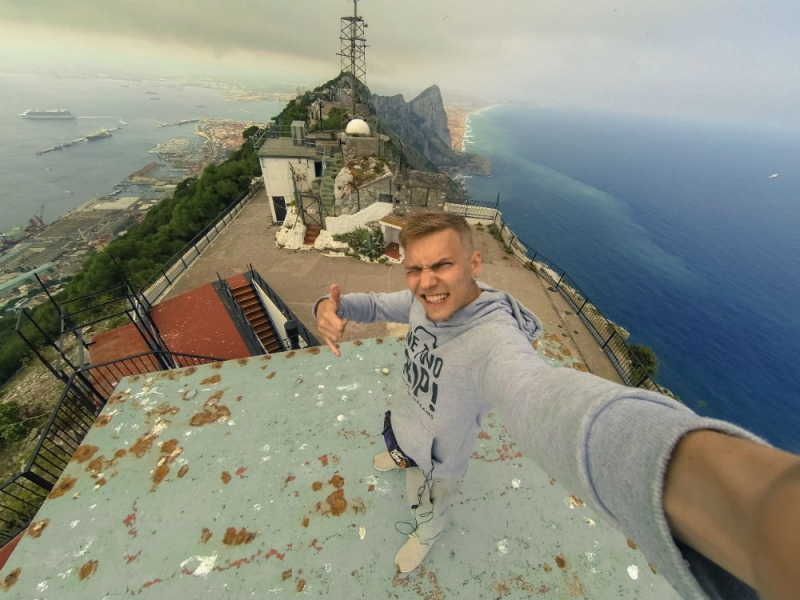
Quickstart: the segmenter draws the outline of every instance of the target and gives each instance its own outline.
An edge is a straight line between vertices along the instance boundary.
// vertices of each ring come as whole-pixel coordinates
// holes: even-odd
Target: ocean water
[[[203,117],[265,122],[280,112],[285,104],[271,101],[226,101],[222,90],[109,80],[76,79],[0,73],[0,137],[0,232],[27,224],[30,217],[44,209],[44,220],[48,223],[93,198],[111,193],[115,184],[159,157],[147,152],[159,144],[174,138],[202,139],[194,132],[195,124],[163,128],[156,127],[161,123]],[[37,156],[36,151],[79,138],[103,128],[111,128],[122,126],[111,137],[93,142],[83,142],[71,147]],[[27,109],[48,109],[65,108],[77,115],[77,119],[64,121],[23,119],[18,115]]]
[[[466,149],[491,157],[492,176],[467,180],[473,198],[492,201],[499,192],[503,218],[520,238],[565,269],[607,317],[631,331],[630,341],[651,346],[661,361],[657,379],[700,414],[735,422],[787,450],[800,452],[800,367],[800,314],[797,309],[800,281],[800,140],[748,131],[714,128],[700,123],[517,106],[501,106],[470,117]]]

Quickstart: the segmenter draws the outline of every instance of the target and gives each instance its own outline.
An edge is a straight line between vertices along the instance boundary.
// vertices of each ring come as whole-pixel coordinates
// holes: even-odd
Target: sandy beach
[[[465,152],[465,139],[468,134],[468,120],[470,116],[479,114],[498,105],[478,105],[462,103],[447,103],[445,106],[445,111],[447,115],[448,127],[450,131],[452,142],[451,146],[454,151],[461,152]]]

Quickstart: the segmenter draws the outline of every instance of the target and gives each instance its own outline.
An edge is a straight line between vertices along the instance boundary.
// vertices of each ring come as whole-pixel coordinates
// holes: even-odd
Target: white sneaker
[[[393,460],[388,452],[383,452],[374,457],[373,461],[373,465],[376,470],[383,472],[393,470],[400,469],[397,464]]]
[[[401,573],[407,573],[414,570],[421,565],[430,550],[430,546],[426,544],[415,534],[411,534],[409,538],[396,555],[395,562],[397,567]]]

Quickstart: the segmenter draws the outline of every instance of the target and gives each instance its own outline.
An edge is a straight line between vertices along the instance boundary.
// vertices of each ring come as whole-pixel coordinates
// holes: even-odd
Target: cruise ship
[[[64,109],[42,110],[33,110],[29,109],[18,115],[24,118],[31,119],[73,119],[76,117],[68,110]]]

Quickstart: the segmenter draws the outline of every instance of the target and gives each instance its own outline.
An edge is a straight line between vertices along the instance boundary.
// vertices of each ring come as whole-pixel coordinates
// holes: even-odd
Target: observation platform
[[[121,383],[0,574],[2,598],[292,598],[306,596],[338,598],[609,598],[670,599],[678,596],[632,543],[532,462],[522,457],[500,423],[491,415],[480,435],[449,524],[419,570],[399,575],[393,559],[406,537],[395,530],[409,519],[402,472],[378,473],[370,461],[382,448],[383,412],[390,406],[403,363],[403,338],[389,337],[345,343],[338,359],[326,347],[249,358],[126,378]]]

